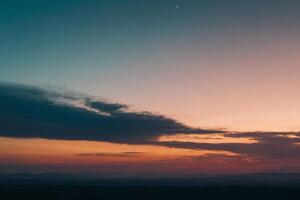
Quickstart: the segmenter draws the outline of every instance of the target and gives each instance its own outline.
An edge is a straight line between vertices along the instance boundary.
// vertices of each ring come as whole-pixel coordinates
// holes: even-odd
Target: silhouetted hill
[[[20,184],[33,185],[46,185],[50,184],[61,185],[91,185],[124,186],[196,186],[226,186],[230,185],[247,186],[279,186],[300,187],[300,173],[271,173],[228,175],[213,176],[211,175],[199,175],[192,177],[116,177],[102,176],[98,174],[94,174],[86,173],[82,174],[60,173],[43,173],[39,174],[29,173],[17,173],[15,174],[0,174],[0,184],[5,185],[11,184],[16,185]]]
[[[189,177],[141,178],[124,177],[120,178],[110,178],[92,174],[60,174],[54,173],[32,174],[23,173],[19,174],[0,174],[0,200],[33,200],[37,199],[50,200],[101,200],[99,199],[110,200],[120,199],[129,200],[161,200],[173,200],[182,199],[186,200],[193,199],[207,200],[221,199],[266,200],[270,199],[273,200],[293,200],[291,199],[299,200],[300,194],[300,174],[249,174],[229,176],[213,176],[203,175],[195,177]]]

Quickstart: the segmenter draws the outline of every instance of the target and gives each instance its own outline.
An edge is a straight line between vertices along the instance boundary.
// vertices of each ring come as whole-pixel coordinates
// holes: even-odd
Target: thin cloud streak
[[[94,157],[134,157],[139,156],[145,154],[142,152],[123,152],[119,153],[86,153],[76,154],[76,156],[80,156],[87,157],[91,156]]]
[[[166,146],[180,148],[194,149],[217,150],[228,151],[239,154],[244,155],[262,158],[279,159],[287,159],[285,158],[295,159],[299,158],[300,152],[300,145],[297,144],[300,142],[300,133],[296,132],[295,133],[277,132],[237,132],[227,134],[226,133],[227,137],[238,138],[253,138],[258,142],[254,143],[218,143],[182,142],[177,141],[163,142],[160,143]]]

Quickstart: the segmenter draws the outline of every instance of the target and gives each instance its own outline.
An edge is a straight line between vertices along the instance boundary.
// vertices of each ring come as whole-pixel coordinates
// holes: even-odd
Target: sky
[[[300,150],[300,94],[300,66],[300,2],[295,0],[278,1],[274,0],[227,0],[94,0],[12,0],[0,2],[0,169],[2,173],[23,172],[95,172],[105,175],[192,175],[206,173],[216,174],[266,172],[300,172],[300,161],[298,157]]]

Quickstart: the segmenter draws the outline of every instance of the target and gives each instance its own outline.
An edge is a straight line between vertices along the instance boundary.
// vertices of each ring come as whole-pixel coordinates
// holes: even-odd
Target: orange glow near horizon
[[[291,166],[300,168],[298,163],[298,159],[275,160],[264,158],[258,158],[247,155],[243,155],[229,151],[213,150],[174,148],[150,145],[140,145],[118,144],[106,142],[82,141],[51,140],[43,139],[18,139],[14,138],[0,137],[0,171],[8,173],[21,172],[65,172],[79,172],[86,171],[104,174],[123,174],[127,175],[148,174],[172,174],[191,175],[199,173],[212,173],[216,174],[237,173],[248,173],[266,171],[279,169],[283,166],[287,167]],[[223,140],[223,142],[237,142],[247,144],[256,142],[250,138],[237,138],[230,139],[223,135],[205,135],[197,136],[193,135],[185,138],[181,134],[168,137],[164,136],[159,138],[160,141],[167,140],[173,140],[182,142],[189,141],[193,139],[197,140],[209,143],[222,143],[218,140]]]
[[[6,160],[24,162],[40,162],[44,163],[75,162],[79,163],[83,161],[90,163],[105,162],[129,162],[150,161],[161,160],[161,159],[168,160],[187,156],[205,156],[215,154],[229,156],[233,156],[237,154],[226,151],[198,150],[183,149],[149,145],[140,145],[118,144],[106,142],[80,141],[51,140],[43,139],[22,139],[8,138],[0,137],[0,162]]]

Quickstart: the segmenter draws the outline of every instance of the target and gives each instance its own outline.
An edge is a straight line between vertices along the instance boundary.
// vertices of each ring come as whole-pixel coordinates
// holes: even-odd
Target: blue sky
[[[297,53],[299,46],[298,36],[299,32],[299,2],[295,1],[195,1],[191,0],[183,1],[168,0],[164,1],[117,1],[24,1],[3,1],[0,6],[1,56],[0,80],[42,86],[47,85],[61,87],[102,97],[108,100],[127,103],[137,109],[163,113],[194,126],[212,126],[246,130],[271,129],[293,130],[300,128],[294,121],[285,126],[277,126],[278,122],[286,119],[281,117],[290,114],[295,122],[297,116],[294,112],[299,97],[294,94],[297,90],[297,76],[300,72],[297,68]],[[269,102],[282,96],[278,90],[288,99],[269,104]],[[286,109],[287,106],[276,106],[291,103],[293,109]],[[258,123],[266,118],[271,118],[262,124]],[[238,100],[249,94],[249,99]],[[265,114],[261,113],[262,108],[266,108]]]

